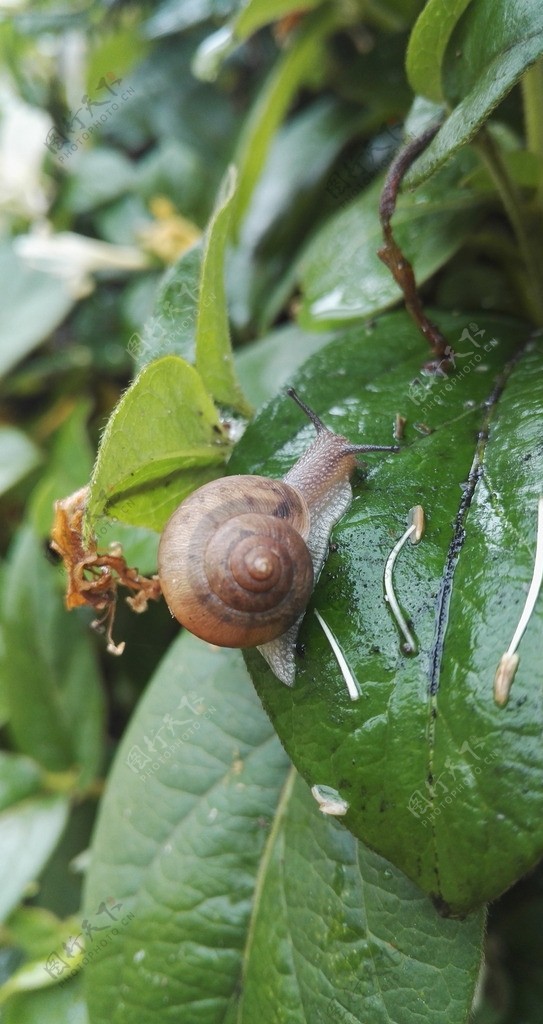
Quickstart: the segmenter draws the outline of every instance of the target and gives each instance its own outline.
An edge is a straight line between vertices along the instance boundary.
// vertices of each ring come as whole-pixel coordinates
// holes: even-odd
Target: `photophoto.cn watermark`
[[[98,906],[92,920],[85,918],[80,925],[81,930],[78,934],[68,937],[62,945],[62,950],[51,952],[46,961],[44,969],[53,980],[60,979],[60,988],[73,977],[94,958],[99,950],[107,947],[122,928],[127,926],[134,917],[132,912],[121,914],[123,904],[110,897]]]
[[[461,351],[457,347],[447,346],[442,359],[435,370],[427,374],[423,372],[410,383],[407,396],[418,406],[424,406],[425,410],[444,403],[443,391],[449,393],[455,389],[459,383],[482,364],[483,352],[489,353],[500,343],[495,337],[482,341],[487,331],[471,321],[463,330],[457,342],[459,347],[470,343],[473,347]],[[456,372],[454,376],[450,376],[446,371],[451,365]],[[445,379],[446,383],[438,386],[438,382]]]
[[[174,711],[163,715],[161,725],[149,735],[145,734],[141,744],[134,744],[128,751],[125,762],[130,769],[144,782],[172,758],[176,750],[191,739],[201,728],[204,721],[209,719],[217,712],[214,705],[206,706],[203,699],[194,692],[183,696]]]
[[[458,764],[454,762],[451,757],[446,758],[444,770],[430,783],[426,781],[426,793],[419,788],[411,794],[407,806],[409,810],[421,823],[425,828],[434,823],[437,817],[441,815],[447,806],[453,803],[464,790],[468,789],[471,784],[471,777],[481,775],[483,768],[498,759],[498,753],[492,753],[483,757],[478,754],[477,750],[483,745],[484,741],[475,737],[471,737],[462,744],[458,754],[468,754],[470,759],[470,779],[466,779]]]
[[[86,93],[81,98],[82,106],[75,112],[70,112],[58,120],[57,124],[50,129],[45,140],[45,145],[61,164],[66,162],[95,132],[103,128],[107,123],[135,94],[134,86],[126,86],[122,88],[122,79],[117,77],[115,73],[110,71],[98,81],[93,95]],[[106,98],[96,98],[99,93]]]

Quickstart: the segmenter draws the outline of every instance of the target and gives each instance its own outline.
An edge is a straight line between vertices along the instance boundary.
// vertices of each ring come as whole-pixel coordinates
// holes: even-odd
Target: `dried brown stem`
[[[433,355],[442,368],[453,353],[446,339],[437,326],[426,315],[418,293],[412,265],[404,255],[394,237],[391,224],[391,219],[395,211],[398,195],[404,176],[417,157],[429,144],[435,136],[441,125],[437,122],[420,135],[408,142],[391,163],[380,198],[379,211],[385,244],[378,250],[378,256],[390,270],[395,280],[403,292],[406,309],[429,344]]]

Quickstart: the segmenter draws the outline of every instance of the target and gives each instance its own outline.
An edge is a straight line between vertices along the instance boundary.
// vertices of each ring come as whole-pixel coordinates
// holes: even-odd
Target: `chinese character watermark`
[[[475,737],[471,737],[462,744],[458,754],[469,754],[473,763],[469,766],[470,779],[466,778],[459,765],[450,758],[446,758],[444,770],[435,778],[425,783],[426,793],[421,789],[417,789],[411,794],[407,806],[411,814],[420,821],[425,828],[434,823],[437,817],[441,815],[446,807],[453,803],[463,791],[471,787],[471,776],[481,774],[484,766],[488,765],[497,759],[498,753],[490,754],[483,758],[476,752],[482,745],[484,741]]]
[[[119,932],[119,926],[126,927],[134,915],[131,911],[121,917],[120,913],[123,904],[110,897],[99,905],[92,921],[87,918],[80,923],[81,931],[75,935],[70,935],[62,945],[62,951],[52,951],[47,958],[44,968],[50,978],[55,981],[59,980],[61,986],[71,979],[95,956],[99,949],[105,948]]]
[[[175,751],[199,731],[203,720],[209,720],[216,711],[214,704],[206,708],[204,701],[194,691],[183,696],[172,714],[168,713],[162,716],[162,724],[149,735],[144,735],[141,743],[132,745],[127,754],[125,763],[144,782],[159,770],[161,766],[172,758]]]
[[[499,344],[498,340],[494,337],[485,342],[476,340],[484,337],[486,331],[472,321],[462,332],[458,340],[457,345],[471,344],[475,348],[462,351],[447,345],[443,358],[436,368],[427,374],[423,372],[411,382],[408,389],[408,396],[417,406],[424,405],[425,411],[436,405],[444,405],[444,399],[441,394],[443,390],[449,393],[456,387],[458,383],[480,364],[482,359],[482,352],[489,352]],[[451,365],[456,372],[455,376],[449,377],[443,367]],[[446,379],[447,383],[436,389],[435,386],[438,380]],[[457,368],[457,360],[468,360],[464,363]]]
[[[75,152],[119,110],[121,105],[131,99],[135,94],[135,87],[127,86],[121,90],[122,79],[116,77],[115,72],[109,72],[97,82],[96,93],[104,89],[106,98],[99,99],[86,93],[81,98],[81,106],[75,113],[71,112],[63,117],[49,131],[44,144],[60,163],[65,163],[70,157]]]

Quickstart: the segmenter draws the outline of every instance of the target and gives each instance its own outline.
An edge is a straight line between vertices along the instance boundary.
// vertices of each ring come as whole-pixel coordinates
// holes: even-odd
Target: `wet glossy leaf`
[[[401,294],[389,271],[377,256],[377,251],[382,244],[382,229],[379,221],[378,206],[382,183],[381,178],[357,199],[330,219],[309,245],[300,262],[300,275],[303,297],[300,319],[303,326],[328,326],[373,315],[398,302]],[[400,197],[393,222],[398,243],[408,259],[412,261],[419,284],[423,282],[449,259],[462,244],[473,228],[481,202],[480,197],[458,186],[461,170],[459,164],[446,168],[440,177],[427,183],[414,194],[406,193]]]
[[[110,418],[102,440],[92,480],[88,511],[88,523],[91,530],[101,515],[115,516],[122,522],[161,530],[170,514],[183,498],[195,488],[218,475],[229,450],[213,404],[196,370],[179,357],[168,355],[144,368],[124,396]]]
[[[408,46],[406,60],[406,68],[409,80],[414,92],[438,103],[442,102],[444,98],[442,84],[442,62],[448,42],[456,24],[472,0],[448,0],[447,4],[443,4],[442,0],[428,0],[413,29]]]
[[[287,767],[287,760],[251,688],[240,653],[214,649],[186,634],[179,637],[160,666],[121,744],[95,837],[85,905],[88,916],[110,892],[120,904],[118,934],[91,961],[86,971],[91,1024],[155,1024],[158,1016],[204,1021],[222,1020],[237,989],[256,876]]]
[[[521,323],[499,318],[440,318],[458,357],[452,378],[421,375],[421,341],[403,313],[381,318],[372,328],[354,330],[312,358],[293,382],[330,427],[357,441],[390,443],[395,413],[408,417],[400,455],[372,456],[368,480],[356,484],[354,503],[333,534],[339,550],[328,558],[299,638],[304,652],[292,691],[278,683],[256,652],[247,657],[260,696],[294,762],[309,783],[333,786],[351,806],[344,821],[351,830],[455,912],[463,912],[495,897],[538,860],[543,852],[541,777],[541,691],[537,684],[543,610],[540,599],[521,645],[520,663],[508,708],[499,708],[493,701],[493,679],[497,663],[514,633],[533,568],[537,499],[541,489],[542,457],[539,428],[543,406],[539,350],[527,351],[513,368],[507,362],[527,335]],[[233,472],[263,472],[279,477],[308,443],[311,427],[303,427],[295,445],[291,439],[300,426],[299,413],[280,398],[246,432],[228,468]],[[394,575],[398,600],[412,624],[418,647],[416,657],[403,654],[398,626],[383,598],[383,572],[389,553],[406,528],[409,508],[422,503],[428,520],[423,542],[403,552]],[[350,700],[332,651],[312,612],[317,607],[334,633],[362,690],[359,701]]]
[[[453,35],[445,58],[444,71],[445,94],[449,102],[457,104],[432,143],[416,163],[406,180],[409,185],[417,184],[432,174],[455,152],[472,138],[526,70],[543,54],[543,8],[538,0],[527,0],[521,4],[512,5],[506,0],[476,0],[469,7]]]

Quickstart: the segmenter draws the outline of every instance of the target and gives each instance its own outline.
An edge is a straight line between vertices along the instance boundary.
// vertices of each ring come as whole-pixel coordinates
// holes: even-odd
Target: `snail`
[[[398,451],[398,446],[355,445],[330,430],[290,387],[287,392],[297,403],[315,426],[318,436],[281,480],[255,475],[233,475],[206,483],[182,502],[169,518],[161,537],[158,555],[158,571],[162,592],[173,616],[194,635],[222,647],[258,648],[279,680],[290,686],[294,685],[296,640],[303,615],[326,556],[331,530],[353,501],[350,480],[357,464],[356,456],[367,451]]]

